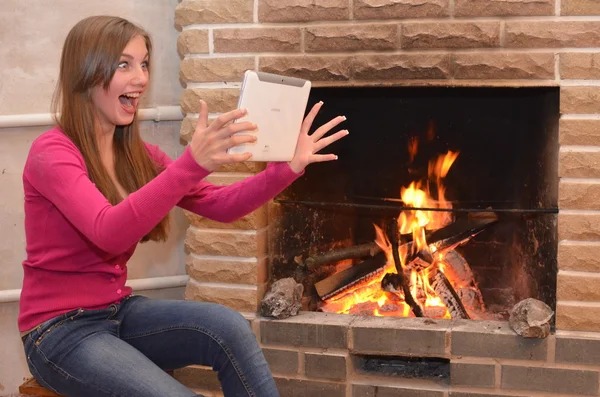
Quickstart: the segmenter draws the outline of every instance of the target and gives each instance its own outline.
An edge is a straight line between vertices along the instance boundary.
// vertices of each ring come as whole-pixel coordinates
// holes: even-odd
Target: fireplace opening
[[[321,99],[325,104],[314,123],[315,127],[340,114],[348,116],[341,128],[347,128],[351,134],[327,149],[339,156],[339,160],[310,166],[303,176],[277,197],[270,209],[270,276],[272,281],[291,276],[304,285],[303,309],[369,315],[416,316],[439,318],[506,319],[510,308],[520,300],[531,297],[544,301],[554,310],[556,299],[557,253],[559,88],[549,87],[506,88],[390,87],[317,87],[312,90],[308,108]]]

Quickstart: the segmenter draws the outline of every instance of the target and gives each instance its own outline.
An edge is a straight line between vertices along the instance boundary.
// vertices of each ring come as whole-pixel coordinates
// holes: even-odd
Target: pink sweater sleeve
[[[89,178],[82,155],[76,147],[66,136],[57,133],[43,135],[32,146],[24,171],[23,178],[40,194],[55,205],[60,212],[84,235],[92,242],[104,251],[115,254],[122,253],[135,244],[155,226],[200,180],[210,173],[198,165],[187,148],[181,157],[167,166],[158,176],[115,206],[111,205]]]
[[[289,166],[287,162],[269,163],[265,170],[242,181],[226,186],[217,186],[204,180],[196,182],[195,186],[178,202],[178,206],[197,214],[219,222],[232,222],[239,218],[248,214],[266,203],[303,174],[296,174]],[[161,165],[169,167],[173,162],[167,155],[155,146],[147,145],[154,159]]]

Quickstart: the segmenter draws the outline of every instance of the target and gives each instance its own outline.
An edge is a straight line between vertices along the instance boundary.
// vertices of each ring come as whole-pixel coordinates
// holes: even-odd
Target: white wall
[[[78,21],[87,16],[100,14],[121,16],[138,24],[150,31],[154,44],[154,54],[151,86],[141,107],[149,107],[178,105],[182,88],[179,81],[179,57],[176,50],[177,32],[174,25],[174,11],[179,0],[0,0],[0,116],[42,113],[47,113],[57,77],[61,47],[69,29]],[[22,169],[31,142],[49,127],[18,127],[14,128],[0,128],[0,293],[21,288],[24,251]],[[187,224],[180,210],[173,210],[174,223],[169,241],[164,244],[151,243],[140,245],[130,263],[129,279],[134,279],[180,275],[185,275],[183,244],[183,238]],[[18,385],[29,376],[16,325],[18,302],[0,303],[0,396],[16,393]],[[145,140],[158,145],[174,158],[184,150],[179,141],[179,121],[154,123],[147,121],[142,123],[142,132]],[[183,288],[173,288],[157,291],[140,291],[152,296],[172,298],[183,298]]]

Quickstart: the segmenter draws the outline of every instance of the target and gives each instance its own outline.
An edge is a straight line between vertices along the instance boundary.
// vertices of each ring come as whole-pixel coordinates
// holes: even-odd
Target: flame
[[[437,308],[440,313],[444,311],[443,318],[450,318],[449,312],[430,284],[429,277],[431,271],[443,271],[443,255],[428,246],[426,235],[426,230],[435,230],[445,226],[452,221],[450,212],[438,210],[452,208],[452,204],[445,199],[446,190],[443,181],[458,156],[458,152],[449,151],[429,162],[427,182],[413,181],[406,187],[401,187],[400,196],[404,205],[415,209],[402,211],[397,220],[398,229],[401,235],[411,235],[413,244],[401,244],[399,248],[400,265],[404,275],[409,278],[409,287],[414,298],[422,308]],[[375,242],[386,254],[387,262],[383,272],[365,283],[353,287],[341,295],[327,300],[321,308],[325,311],[334,311],[340,313],[346,313],[368,311],[375,316],[392,315],[401,315],[406,317],[411,315],[411,309],[401,294],[387,292],[381,289],[381,282],[386,273],[397,273],[392,252],[392,247],[386,234],[378,226],[374,225],[376,236]],[[410,268],[408,261],[420,253],[429,255],[434,259],[432,264],[425,263],[425,268]],[[409,155],[411,162],[415,158],[418,145],[417,139],[410,139],[409,144]],[[429,186],[435,186],[436,200]]]

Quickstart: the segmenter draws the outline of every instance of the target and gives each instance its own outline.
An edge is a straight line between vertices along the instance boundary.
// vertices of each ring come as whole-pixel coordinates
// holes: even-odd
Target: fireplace
[[[516,302],[531,297],[544,301],[554,309],[556,300],[558,183],[557,175],[559,90],[554,88],[342,87],[313,88],[311,102],[322,100],[326,103],[315,123],[315,127],[341,113],[349,118],[343,125],[351,135],[329,149],[340,156],[338,161],[310,166],[304,176],[276,198],[270,249],[271,278],[293,277],[305,286],[305,309],[357,314],[414,316],[415,304],[405,304],[405,292],[382,293],[381,282],[385,274],[402,274],[425,310],[420,316],[439,318],[507,319],[508,312]],[[451,285],[448,300],[468,306],[451,314],[427,281],[433,281],[440,262]],[[390,223],[405,229],[398,240],[403,272],[396,272],[392,253]],[[423,227],[413,229],[408,223],[416,217],[427,218]],[[425,232],[427,243],[419,251],[414,243]],[[429,201],[415,202],[419,193],[427,193]],[[442,178],[434,167],[444,167],[442,160],[448,161]],[[375,245],[377,229],[384,239]]]
[[[346,114],[350,135],[331,150],[341,156],[337,162],[310,167],[305,175],[269,205],[229,225],[188,214],[191,225],[186,234],[188,281],[186,299],[223,303],[248,315],[283,396],[376,397],[395,396],[448,397],[583,395],[597,396],[600,392],[600,256],[600,149],[600,74],[597,61],[600,27],[598,2],[583,0],[307,0],[184,0],[178,3],[174,21],[183,28],[177,45],[182,57],[181,78],[187,85],[182,95],[182,138],[188,141],[196,124],[199,98],[207,101],[213,116],[236,107],[242,73],[250,69],[309,79],[313,82],[313,99],[326,102],[319,123],[333,115]],[[458,226],[465,222],[495,220],[453,250],[468,263],[487,310],[466,320],[378,315],[383,307],[356,307],[360,315],[325,312],[316,286],[353,266],[373,259],[373,272],[379,269],[375,224],[389,235],[404,203],[398,203],[402,188],[427,177],[426,164],[449,152],[459,153],[443,181],[452,209],[442,208]],[[555,309],[555,329],[545,340],[530,340],[515,334],[504,319],[512,303],[532,295]],[[305,285],[303,312],[288,319],[272,320],[255,314],[262,297],[274,279],[291,276]],[[263,164],[251,163],[225,167],[207,178],[216,184],[229,184],[262,170]],[[208,395],[220,395],[209,370],[196,366],[177,375]],[[320,263],[324,254],[348,255],[350,249],[355,257]],[[418,138],[417,154],[411,163],[408,150],[414,137]],[[430,194],[439,208],[438,189],[430,183]],[[407,234],[398,239],[399,246],[410,243]],[[428,243],[436,238],[433,230],[427,230]]]

